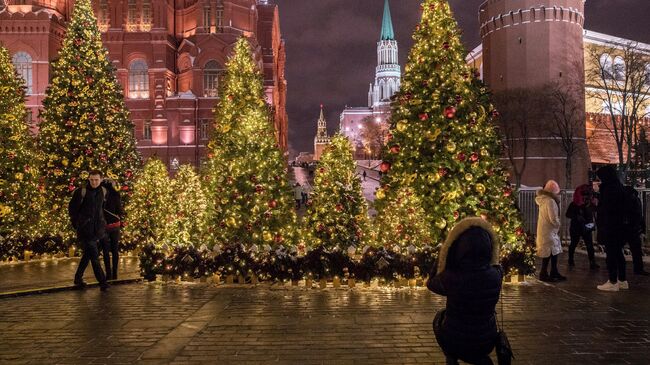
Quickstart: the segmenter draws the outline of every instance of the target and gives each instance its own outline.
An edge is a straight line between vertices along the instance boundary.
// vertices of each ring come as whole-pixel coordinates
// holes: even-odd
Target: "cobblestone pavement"
[[[74,277],[80,258],[65,258],[42,260],[36,260],[28,262],[6,263],[0,264],[0,294],[10,292],[72,285]],[[134,256],[121,256],[118,268],[118,279],[136,278],[140,276],[138,258]],[[87,282],[96,282],[90,263],[85,272],[84,279]],[[100,258],[102,268],[104,268],[102,259]]]
[[[431,321],[435,312],[444,305],[444,298],[431,294],[425,289],[356,288],[352,289],[309,289],[263,284],[255,288],[240,286],[216,286],[205,284],[138,283],[113,287],[104,294],[96,288],[14,298],[0,299],[0,364],[7,364],[293,364],[399,364],[416,363],[439,364],[445,363],[431,331]],[[516,355],[515,364],[649,364],[650,357],[650,278],[630,276],[630,290],[616,293],[598,292],[594,286],[607,278],[605,272],[589,273],[585,256],[578,256],[578,267],[570,271],[562,269],[570,279],[565,283],[546,285],[533,280],[523,285],[506,285],[503,291],[505,326]]]

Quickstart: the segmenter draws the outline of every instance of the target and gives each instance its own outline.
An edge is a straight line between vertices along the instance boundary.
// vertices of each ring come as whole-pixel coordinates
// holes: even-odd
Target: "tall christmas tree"
[[[57,60],[52,63],[52,79],[44,100],[43,121],[40,126],[40,145],[44,155],[44,170],[46,195],[52,206],[50,227],[64,235],[70,233],[65,209],[72,190],[84,183],[88,170],[99,169],[107,176],[115,180],[127,190],[133,174],[141,166],[133,135],[133,127],[124,103],[122,89],[115,76],[113,67],[102,44],[99,28],[89,0],[80,0],[75,2],[74,12],[68,25],[65,38]]]
[[[389,139],[381,167],[386,173],[381,188],[384,195],[395,194],[398,187],[410,186],[420,198],[431,228],[432,237],[438,242],[442,242],[447,232],[458,220],[468,216],[482,216],[493,224],[502,241],[502,256],[524,251],[525,238],[520,218],[515,206],[510,185],[499,161],[501,144],[493,123],[499,113],[491,106],[489,93],[464,60],[465,50],[461,43],[457,26],[446,0],[425,0],[422,5],[422,19],[413,36],[415,43],[409,55],[401,88],[393,103]],[[524,255],[528,265],[533,265],[530,256]]]
[[[29,135],[29,127],[26,122],[25,95],[24,81],[16,73],[11,61],[8,50],[0,46],[0,195],[0,245],[7,238],[6,244],[14,244],[16,239],[25,240],[33,236],[41,204],[37,178],[39,158],[33,138]],[[0,252],[7,252],[7,249],[0,249]]]
[[[133,193],[125,209],[126,220],[127,224],[124,230],[124,241],[128,243],[134,243],[141,246],[152,244],[159,246],[166,243],[172,243],[174,235],[175,210],[172,193],[172,185],[166,168],[163,162],[156,158],[152,158],[147,161],[141,174],[137,175],[133,188]]]
[[[194,170],[194,167],[190,165],[182,165],[178,171],[172,183],[172,190],[175,195],[173,197],[175,218],[172,233],[176,241],[187,244],[192,244],[198,246],[204,243],[206,228],[206,215],[207,201],[199,177]]]
[[[351,152],[351,146],[347,138],[339,134],[334,136],[322,155],[315,175],[314,188],[310,205],[307,214],[307,226],[311,228],[314,239],[313,245],[323,245],[328,248],[338,247],[345,250],[351,245],[358,247],[365,242],[365,235],[368,229],[367,204],[362,192],[360,180],[356,173],[356,165]]]
[[[415,194],[412,188],[408,187],[402,187],[388,197],[389,201],[383,202],[373,223],[373,240],[377,245],[389,248],[393,248],[397,246],[402,249],[412,246],[417,248],[420,247],[433,245],[433,241],[428,224],[428,220],[420,202],[420,198]],[[382,196],[384,192],[382,189],[378,196]]]
[[[286,176],[286,164],[275,138],[275,134],[268,108],[264,100],[262,77],[257,65],[253,59],[248,41],[241,37],[235,45],[233,54],[227,63],[225,79],[220,92],[222,97],[215,111],[215,127],[209,146],[209,158],[204,169],[208,200],[208,222],[214,242],[221,244],[241,243],[246,245],[275,244],[293,244],[296,219],[293,210],[292,192]]]

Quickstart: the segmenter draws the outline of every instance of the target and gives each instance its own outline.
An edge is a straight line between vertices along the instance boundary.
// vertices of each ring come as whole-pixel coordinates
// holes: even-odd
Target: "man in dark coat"
[[[428,290],[447,297],[446,309],[438,313],[434,322],[434,331],[437,340],[447,359],[447,364],[458,364],[458,359],[473,364],[493,364],[489,356],[495,346],[497,338],[497,328],[495,314],[495,307],[499,299],[503,274],[496,266],[499,254],[499,245],[495,234],[488,222],[480,218],[466,218],[459,222],[450,232],[440,251],[438,262],[427,283]]]
[[[599,196],[596,220],[598,242],[605,245],[606,255],[606,263],[609,276],[609,280],[605,283],[596,287],[600,290],[609,291],[617,291],[620,289],[628,289],[628,282],[626,281],[625,260],[623,252],[624,236],[624,224],[625,208],[624,203],[625,199],[624,188],[618,177],[617,173],[614,167],[608,165],[601,168],[596,172],[597,177],[602,181],[599,187]]]
[[[624,186],[624,191],[626,195],[626,208],[624,227],[625,237],[623,242],[629,245],[633,261],[633,271],[635,275],[650,275],[644,268],[641,236],[646,230],[642,204],[639,198],[638,192],[631,186]]]
[[[105,189],[101,187],[102,178],[102,174],[99,170],[94,170],[89,173],[88,183],[85,187],[77,189],[74,192],[68,208],[70,218],[73,226],[76,230],[78,239],[83,251],[82,257],[75,275],[74,283],[77,287],[82,288],[86,285],[83,281],[83,274],[90,261],[95,276],[100,285],[101,290],[105,291],[108,287],[104,273],[99,262],[99,254],[98,247],[100,240],[104,237],[106,223],[103,212]]]
[[[124,213],[119,192],[115,187],[115,182],[108,180],[104,180],[102,184],[107,194],[105,199],[104,210],[104,217],[106,221],[106,232],[102,244],[103,257],[106,271],[106,276],[108,280],[117,280],[117,275],[119,259],[119,254],[120,228],[122,225],[122,219]]]

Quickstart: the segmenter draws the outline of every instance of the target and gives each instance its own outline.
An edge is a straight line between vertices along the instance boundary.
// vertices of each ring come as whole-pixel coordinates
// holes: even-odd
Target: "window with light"
[[[129,99],[145,99],[149,98],[148,68],[146,62],[140,59],[132,61],[129,68]]]
[[[223,70],[216,60],[211,60],[205,65],[204,72],[204,95],[207,97],[217,97],[218,95],[219,78]]]
[[[12,61],[13,65],[17,73],[21,76],[24,81],[24,86],[25,84],[27,94],[32,94],[32,57],[28,53],[24,52],[18,52],[13,56]]]

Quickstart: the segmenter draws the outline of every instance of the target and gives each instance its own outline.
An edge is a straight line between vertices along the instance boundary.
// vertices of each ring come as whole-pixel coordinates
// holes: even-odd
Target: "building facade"
[[[330,142],[330,138],[327,132],[327,125],[323,110],[323,106],[321,103],[320,110],[320,114],[319,118],[317,122],[317,131],[316,135],[314,139],[314,149],[313,160],[319,160],[324,150]]]
[[[390,107],[391,97],[400,89],[401,75],[401,70],[398,60],[398,45],[395,38],[388,0],[385,0],[380,38],[377,44],[377,63],[374,83],[370,83],[368,94],[368,107],[346,107],[340,115],[340,132],[348,138],[353,145],[355,159],[368,159],[373,152],[371,148],[372,142],[365,130],[369,128],[374,129],[373,134],[386,132],[390,115]]]
[[[262,0],[92,0],[105,47],[116,69],[116,75],[124,90],[125,100],[135,126],[134,134],[143,157],[158,156],[173,170],[183,163],[199,164],[203,156],[213,121],[213,109],[219,99],[218,90],[227,59],[238,37],[245,36],[249,39],[259,66],[263,73],[266,99],[270,109],[279,147],[287,151],[287,131],[285,63],[285,44],[281,37],[278,6]],[[28,92],[27,101],[31,119],[36,124],[49,78],[49,63],[55,58],[63,40],[66,24],[72,14],[73,2],[69,0],[6,0],[7,4],[0,9],[0,41],[12,53],[14,64],[26,80]]]

